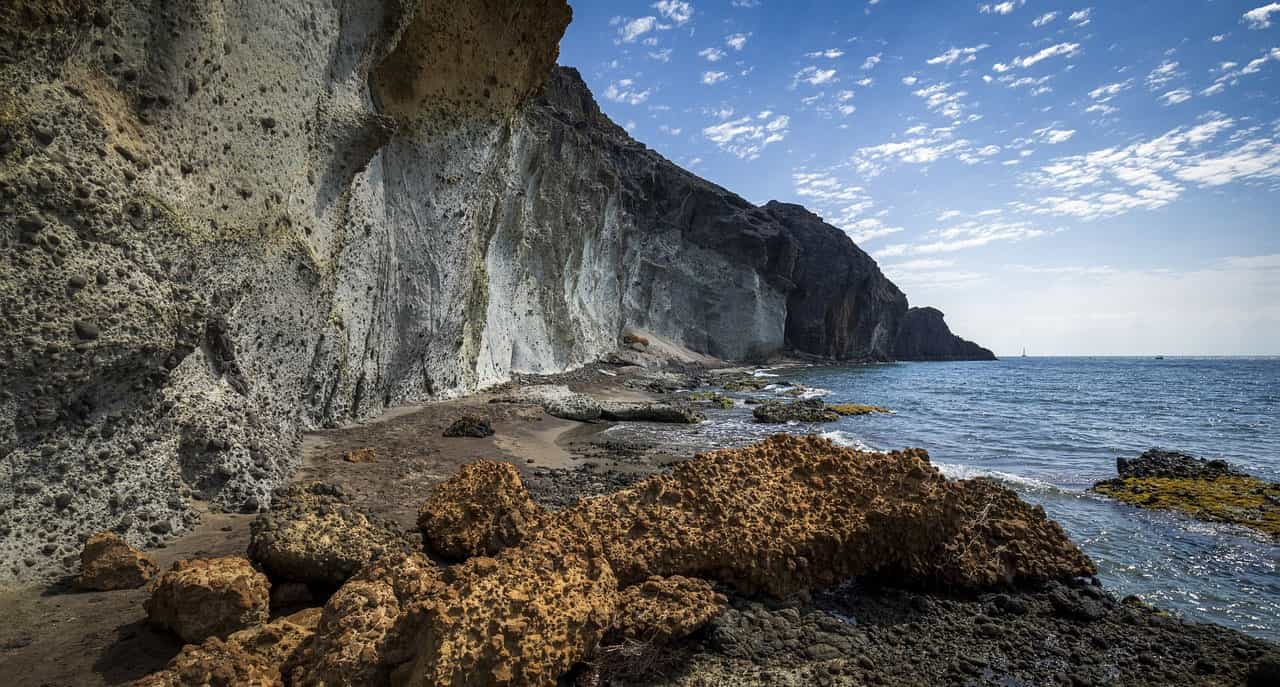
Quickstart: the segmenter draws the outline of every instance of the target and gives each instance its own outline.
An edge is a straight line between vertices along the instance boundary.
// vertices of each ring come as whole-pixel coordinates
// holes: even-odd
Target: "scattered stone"
[[[104,591],[141,588],[157,574],[157,567],[147,556],[131,546],[114,532],[101,532],[90,537],[81,553],[81,571],[75,582],[76,587],[83,590]]]
[[[482,438],[494,435],[494,431],[488,418],[475,415],[467,415],[456,420],[445,430],[443,436],[448,437],[465,437]]]
[[[789,422],[813,423],[820,422],[832,422],[839,419],[839,415],[826,407],[823,401],[816,399],[810,399],[791,402],[777,401],[769,401],[756,406],[753,410],[753,415],[756,421],[762,423],[779,424]]]
[[[375,461],[376,455],[374,449],[366,447],[347,452],[343,457],[346,462],[359,464],[364,463],[370,463]]]
[[[149,623],[169,630],[188,643],[199,643],[210,637],[220,637],[267,621],[269,613],[269,583],[266,576],[254,569],[248,560],[239,557],[181,560],[159,578],[145,606]]]
[[[249,558],[260,565],[272,580],[300,582],[326,589],[335,589],[365,564],[377,556],[408,545],[393,525],[373,515],[359,511],[339,488],[317,482],[286,486],[273,494],[272,510],[258,516],[250,525]]]

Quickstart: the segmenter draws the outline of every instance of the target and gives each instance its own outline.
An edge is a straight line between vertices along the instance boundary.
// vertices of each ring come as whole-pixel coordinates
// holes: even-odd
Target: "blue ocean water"
[[[818,390],[828,402],[860,402],[890,407],[895,414],[843,418],[839,423],[791,427],[786,431],[822,433],[841,443],[880,450],[923,446],[946,475],[958,478],[982,475],[1000,479],[1028,500],[1041,505],[1098,564],[1104,585],[1119,595],[1134,594],[1192,620],[1218,623],[1261,637],[1280,641],[1280,542],[1242,528],[1200,522],[1175,513],[1139,510],[1086,492],[1095,481],[1114,477],[1116,456],[1133,456],[1153,446],[1226,460],[1265,479],[1280,481],[1280,358],[1055,358],[1033,357],[986,363],[905,363],[763,371]],[[746,406],[713,415],[711,422],[679,432],[674,438],[694,450],[749,442],[779,429],[754,423]],[[652,430],[622,425],[610,431],[642,433]]]

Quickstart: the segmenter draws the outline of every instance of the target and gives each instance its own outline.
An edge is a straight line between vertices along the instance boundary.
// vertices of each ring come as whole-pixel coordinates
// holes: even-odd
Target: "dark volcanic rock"
[[[952,333],[945,322],[943,313],[934,307],[908,309],[901,321],[893,347],[893,357],[900,360],[923,361],[968,360],[996,360],[995,355],[991,351]]]
[[[1182,453],[1152,448],[1144,452],[1137,458],[1128,459],[1121,457],[1117,458],[1117,472],[1121,478],[1170,478],[1193,479],[1216,479],[1220,477],[1238,477],[1246,475],[1235,470],[1223,460],[1210,460],[1200,459]]]
[[[488,418],[476,416],[465,416],[456,420],[444,431],[443,436],[448,437],[466,437],[481,438],[493,435],[494,431]]]
[[[757,422],[780,424],[792,421],[809,423],[816,422],[833,422],[839,419],[839,414],[827,409],[823,401],[816,399],[808,399],[794,402],[770,401],[761,404],[754,408],[753,415]]]

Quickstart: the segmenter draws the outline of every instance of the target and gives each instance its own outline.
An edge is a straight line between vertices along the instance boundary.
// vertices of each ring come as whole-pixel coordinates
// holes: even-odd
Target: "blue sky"
[[[773,199],[804,204],[850,234],[907,293],[913,304],[939,306],[957,331],[1007,355],[1026,347],[1031,354],[1280,354],[1280,1],[1176,0],[1110,2],[858,0],[811,2],[775,0],[680,0],[596,2],[570,0],[576,16],[561,45],[560,63],[579,67],[606,113],[659,153],[758,204]]]

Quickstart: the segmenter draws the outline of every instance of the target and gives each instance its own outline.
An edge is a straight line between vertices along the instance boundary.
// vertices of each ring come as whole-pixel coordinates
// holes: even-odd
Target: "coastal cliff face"
[[[135,544],[157,543],[196,521],[193,501],[240,512],[259,510],[295,467],[300,431],[377,414],[389,406],[460,394],[503,380],[513,371],[554,373],[612,352],[625,329],[642,329],[725,359],[750,359],[789,350],[842,359],[890,359],[900,349],[906,298],[844,234],[795,205],[756,206],[669,163],[604,118],[576,71],[553,67],[571,12],[563,0],[179,1],[162,3],[19,0],[0,8],[0,406],[0,583],[69,568],[88,533],[113,529]]]
[[[893,349],[895,358],[900,360],[917,361],[994,360],[995,356],[991,351],[952,333],[945,322],[943,312],[931,307],[912,308],[906,312],[899,327]]]

